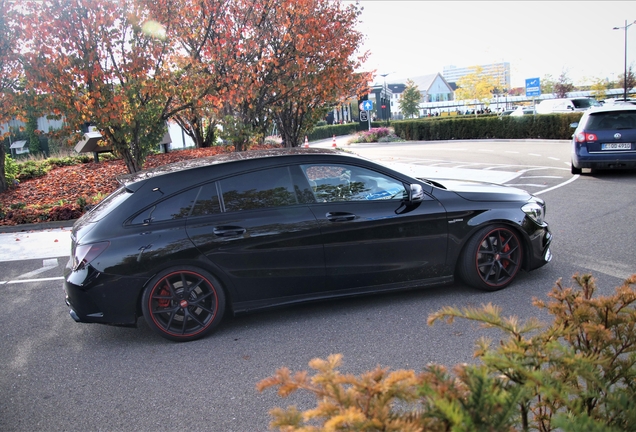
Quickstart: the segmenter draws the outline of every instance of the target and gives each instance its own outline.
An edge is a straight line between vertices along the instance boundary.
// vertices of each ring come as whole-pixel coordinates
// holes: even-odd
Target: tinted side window
[[[301,167],[313,189],[317,202],[352,201],[365,201],[395,199],[402,200],[407,196],[407,191],[401,182],[378,172],[359,167],[346,165],[328,165],[305,165]]]
[[[219,181],[222,194],[222,199],[225,211],[227,212],[293,205],[298,204],[297,198],[291,178],[289,168],[281,167],[253,172],[235,176]]]
[[[203,185],[197,199],[191,214],[191,216],[202,216],[206,215],[217,214],[221,212],[220,202],[217,190],[217,183],[215,182]]]
[[[184,218],[188,216],[197,196],[200,188],[193,188],[177,194],[164,200],[158,202],[143,211],[133,219],[132,224],[149,224],[164,221]]]

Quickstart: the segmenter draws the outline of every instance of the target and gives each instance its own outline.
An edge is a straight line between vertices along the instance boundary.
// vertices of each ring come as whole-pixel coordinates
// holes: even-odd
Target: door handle
[[[327,219],[332,222],[341,222],[354,220],[358,217],[356,215],[351,213],[345,212],[328,212],[326,215]]]
[[[222,226],[218,227],[213,227],[213,233],[217,236],[221,237],[238,236],[244,234],[246,231],[246,229],[238,226]]]

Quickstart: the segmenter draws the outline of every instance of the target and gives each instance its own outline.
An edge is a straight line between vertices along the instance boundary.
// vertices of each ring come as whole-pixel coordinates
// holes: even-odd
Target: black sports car
[[[162,336],[179,342],[202,337],[218,325],[227,309],[239,313],[277,305],[451,283],[457,275],[469,285],[486,290],[498,290],[510,284],[520,269],[533,270],[549,262],[551,235],[545,220],[545,202],[519,189],[484,183],[416,179],[365,159],[334,150],[296,148],[235,153],[182,162],[121,177],[122,186],[73,225],[71,258],[65,270],[66,302],[75,321],[134,326],[142,314],[151,328]]]

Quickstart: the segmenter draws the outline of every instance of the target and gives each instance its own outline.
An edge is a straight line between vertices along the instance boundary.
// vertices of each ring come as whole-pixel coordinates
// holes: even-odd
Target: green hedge
[[[398,121],[390,122],[396,134],[406,140],[426,141],[434,140],[471,139],[570,139],[574,130],[569,125],[580,120],[582,113],[573,113],[569,114],[531,115],[518,116],[487,116],[481,117],[465,116]]]
[[[308,140],[313,141],[323,139],[330,138],[335,135],[337,136],[348,135],[356,133],[359,129],[359,124],[356,122],[350,123],[334,125],[330,125],[315,127],[312,132],[308,136]]]
[[[552,139],[567,140],[571,138],[573,131],[569,124],[579,121],[582,113],[573,113],[569,114],[556,114],[513,116],[484,115],[475,117],[470,115],[447,117],[436,117],[390,122],[390,126],[394,128],[395,134],[406,140],[421,141],[473,139]],[[331,138],[333,136],[349,135],[369,128],[356,122],[339,125],[331,125],[316,127],[308,137],[309,141]],[[387,126],[386,122],[371,122],[371,128]]]

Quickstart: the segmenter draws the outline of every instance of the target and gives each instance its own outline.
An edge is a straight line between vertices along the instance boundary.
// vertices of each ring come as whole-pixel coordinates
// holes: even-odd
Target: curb
[[[15,225],[0,226],[0,234],[7,233],[11,233],[33,231],[38,231],[63,228],[71,228],[77,219],[62,221],[47,222],[27,224]]]

